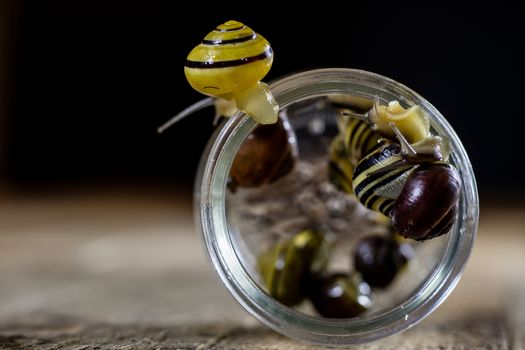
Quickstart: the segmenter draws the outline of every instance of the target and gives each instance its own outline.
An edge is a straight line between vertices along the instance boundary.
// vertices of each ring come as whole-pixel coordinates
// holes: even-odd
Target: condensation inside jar
[[[258,268],[258,258],[278,242],[285,242],[299,232],[309,229],[322,233],[333,244],[325,271],[350,273],[354,271],[353,253],[357,241],[363,237],[375,235],[388,235],[390,230],[389,219],[382,215],[366,208],[352,195],[337,188],[329,178],[329,159],[330,145],[339,132],[337,119],[340,108],[335,105],[341,103],[357,113],[365,113],[371,108],[373,101],[361,97],[345,95],[310,99],[292,104],[280,112],[281,119],[291,128],[290,141],[296,148],[297,157],[290,172],[272,182],[253,187],[237,187],[226,191],[226,210],[228,225],[236,251],[246,270],[262,290],[268,291]],[[362,315],[368,315],[387,310],[401,303],[413,294],[436,268],[439,262],[447,240],[446,235],[422,242],[403,240],[413,248],[414,256],[386,288],[373,288],[371,296],[372,306]],[[293,308],[309,315],[321,317],[308,298]],[[391,101],[378,101],[384,105]],[[402,102],[405,108],[409,106]]]

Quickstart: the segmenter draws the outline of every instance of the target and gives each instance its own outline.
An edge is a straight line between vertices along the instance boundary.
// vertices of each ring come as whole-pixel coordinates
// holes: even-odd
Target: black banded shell
[[[395,201],[402,189],[408,177],[416,165],[406,163],[400,153],[400,145],[395,143],[381,142],[360,161],[355,168],[352,182],[354,194],[364,206],[372,210],[383,213],[384,215],[389,216]]]
[[[251,28],[237,21],[228,21],[209,33],[188,55],[185,65],[185,73],[188,81],[193,88],[204,94],[227,99],[232,99],[232,94],[256,85],[270,70],[273,60],[273,51],[267,40],[259,34],[254,32]]]
[[[353,193],[352,185],[353,169],[354,166],[351,162],[345,147],[343,140],[342,135],[338,135],[332,140],[329,151],[329,168],[328,173],[329,181],[336,186],[337,189],[347,193]]]
[[[344,125],[343,133],[343,141],[347,152],[354,167],[360,159],[378,144],[379,137],[376,132],[373,131],[369,124],[356,118],[349,117]]]

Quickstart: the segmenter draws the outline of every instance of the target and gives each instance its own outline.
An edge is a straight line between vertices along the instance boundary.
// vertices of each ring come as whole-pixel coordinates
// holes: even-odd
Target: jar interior
[[[330,105],[326,96],[322,96],[299,101],[285,107],[281,112],[281,117],[288,122],[292,130],[290,141],[296,145],[298,158],[291,171],[276,181],[252,188],[236,188],[234,192],[226,189],[225,206],[228,228],[235,253],[249,276],[263,291],[268,291],[261,278],[257,264],[258,258],[276,242],[287,240],[302,230],[311,229],[321,232],[333,243],[327,271],[351,273],[355,270],[352,257],[356,243],[360,238],[372,235],[388,235],[389,219],[364,207],[355,197],[336,188],[329,178],[329,151],[331,142],[339,132],[337,122],[338,109]],[[374,288],[372,292],[372,306],[363,316],[378,314],[396,307],[413,295],[427,280],[438,267],[447,243],[447,235],[422,242],[402,240],[413,248],[414,257],[400,272],[389,286],[382,289]],[[369,98],[347,94],[343,96],[346,104],[353,110],[363,114],[370,109],[373,101]],[[320,317],[308,299],[293,308],[306,315]],[[376,96],[380,103],[388,104],[386,97]],[[406,107],[410,106],[410,101],[400,101]],[[432,128],[433,135],[440,134]],[[457,227],[452,227],[451,232],[455,232]],[[454,157],[450,161],[454,166]]]

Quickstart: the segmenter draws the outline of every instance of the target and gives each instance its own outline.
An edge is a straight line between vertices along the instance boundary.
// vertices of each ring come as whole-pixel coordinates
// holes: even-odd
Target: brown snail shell
[[[425,240],[447,232],[451,226],[455,217],[455,212],[451,212],[458,202],[461,186],[461,181],[458,172],[452,165],[441,163],[432,163],[419,165],[409,177],[394,205],[392,212],[392,226],[404,237],[419,240]]]
[[[417,240],[421,241],[430,239],[438,237],[445,234],[449,232],[453,225],[455,221],[458,210],[458,204],[454,205],[449,211],[433,229],[422,238]]]
[[[362,238],[356,243],[353,255],[354,267],[361,274],[363,278],[371,287],[384,288],[388,287],[400,272],[400,270],[415,256],[410,244],[399,242],[391,236],[369,235]]]
[[[277,123],[273,124],[257,126],[251,134],[246,139],[241,146],[234,159],[230,170],[229,189],[234,190],[238,187],[244,187],[249,188],[258,187],[264,184],[273,182],[289,173],[293,169],[297,156],[297,148],[295,135],[287,120],[281,118]]]
[[[364,281],[358,273],[351,274],[336,272],[328,274],[322,274],[313,278],[308,289],[309,298],[315,308],[321,316],[329,318],[350,318],[359,316],[368,310],[372,306],[371,291],[370,286]]]

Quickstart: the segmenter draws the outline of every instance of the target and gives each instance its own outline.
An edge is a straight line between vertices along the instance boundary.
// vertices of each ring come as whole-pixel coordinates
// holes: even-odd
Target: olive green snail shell
[[[307,285],[312,276],[324,269],[328,261],[329,253],[329,244],[321,233],[311,230],[305,230],[298,233],[288,240],[284,242],[277,243],[259,257],[258,264],[262,279],[270,295],[277,300],[287,306],[294,306],[303,301],[306,296]]]

